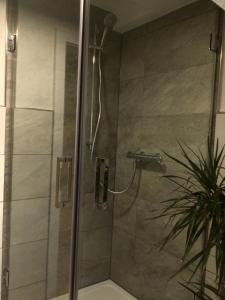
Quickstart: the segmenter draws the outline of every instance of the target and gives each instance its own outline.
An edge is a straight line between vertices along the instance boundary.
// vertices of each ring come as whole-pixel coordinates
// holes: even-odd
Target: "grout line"
[[[45,283],[46,282],[45,278],[44,280],[39,281],[31,283],[31,284],[21,286],[16,288],[10,289],[8,290],[10,291],[14,291],[19,290],[19,289],[28,287],[41,283]]]
[[[14,108],[10,108],[15,111],[16,110],[29,110],[38,111],[49,112],[54,113],[54,110],[52,109],[46,109],[36,108],[22,107],[12,107]]]
[[[31,197],[25,198],[13,199],[9,201],[2,201],[5,203],[10,203],[18,201],[22,201],[26,200],[27,201],[37,199],[50,199],[50,195],[51,197],[50,193],[49,195],[37,197]]]
[[[9,249],[13,247],[17,247],[29,244],[33,244],[46,241],[48,240],[48,238],[44,238],[42,239],[36,240],[24,242],[16,244],[10,244],[9,247],[5,247],[1,248],[2,250]]]

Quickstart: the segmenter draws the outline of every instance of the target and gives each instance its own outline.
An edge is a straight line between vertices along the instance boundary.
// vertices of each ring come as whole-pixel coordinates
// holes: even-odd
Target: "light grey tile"
[[[16,97],[16,106],[19,107],[40,108],[45,109],[52,109],[53,101],[53,90],[54,68],[54,58],[55,36],[54,28],[50,16],[46,17],[45,13],[37,13],[41,7],[37,7],[36,10],[26,9],[27,4],[20,3],[20,6],[18,20],[18,24],[21,37],[20,43],[18,47],[17,68]]]
[[[48,234],[48,219],[49,199],[47,198],[39,199],[33,199],[16,201],[12,201],[11,206],[11,215],[10,220],[11,218],[10,231],[10,244],[12,245],[45,239],[47,238]]]
[[[14,113],[14,125],[13,150],[14,154],[51,154],[52,150],[52,123],[53,113],[49,111],[34,110],[28,109],[16,109]]]
[[[45,109],[49,109],[49,110],[53,109],[53,78],[54,80],[53,68],[47,68],[42,65],[38,65],[34,66],[33,64],[27,65],[22,63],[18,66],[17,77],[18,79],[16,83],[16,107],[29,108]],[[30,84],[23,84],[28,83]]]
[[[9,267],[10,273],[10,289],[13,289],[24,286],[41,281],[45,280],[46,276],[47,252],[47,240],[43,240],[37,242],[27,243],[10,247],[10,263]]]
[[[49,197],[50,189],[50,177],[51,161],[51,157],[47,155],[15,155],[13,156],[12,179],[12,198],[13,200],[45,197]]]
[[[31,300],[29,299],[38,300],[45,300],[45,282],[39,282],[41,283],[36,283],[31,285],[19,288],[12,290],[9,291],[9,300]]]

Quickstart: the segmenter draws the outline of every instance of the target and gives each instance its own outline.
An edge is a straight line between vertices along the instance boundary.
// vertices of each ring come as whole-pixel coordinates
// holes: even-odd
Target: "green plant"
[[[163,176],[176,185],[176,196],[163,202],[164,207],[157,218],[165,217],[169,217],[171,224],[171,229],[163,242],[162,249],[167,245],[169,241],[176,239],[178,235],[185,231],[186,238],[183,257],[184,263],[178,271],[172,277],[176,276],[180,272],[186,269],[192,269],[190,280],[184,285],[188,287],[197,271],[205,270],[213,249],[215,253],[216,279],[215,287],[203,282],[204,290],[208,290],[216,295],[220,295],[220,299],[225,299],[224,287],[225,279],[225,193],[225,177],[222,175],[224,158],[224,146],[220,151],[218,140],[214,151],[209,141],[205,157],[200,150],[196,151],[189,147],[179,144],[182,156],[181,160],[166,153],[165,153],[168,158],[183,168],[182,175],[178,176],[174,175]],[[204,234],[205,236],[205,245],[196,253],[192,255],[192,249],[201,238]],[[194,283],[193,286],[201,291],[202,284]],[[204,299],[211,299],[204,291]]]

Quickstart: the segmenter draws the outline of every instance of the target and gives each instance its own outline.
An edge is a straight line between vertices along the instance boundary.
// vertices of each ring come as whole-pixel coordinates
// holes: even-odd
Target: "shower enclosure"
[[[161,176],[168,174],[179,174],[183,171],[165,156],[164,151],[179,158],[178,140],[195,149],[206,151],[208,137],[214,138],[216,125],[223,126],[224,116],[218,102],[218,72],[220,53],[215,41],[222,30],[222,14],[218,7],[209,0],[183,1],[182,5],[175,1],[168,1],[160,12],[150,13],[153,9],[148,1],[141,5],[136,5],[131,1],[130,6],[111,0],[80,1],[76,0],[7,0],[7,34],[9,38],[7,51],[5,177],[2,267],[2,299],[17,300],[66,300],[70,299],[85,300],[173,300],[191,300],[194,296],[177,282],[187,277],[186,272],[173,280],[167,281],[181,264],[184,241],[183,236],[172,242],[163,250],[159,251],[160,242],[172,226],[165,220],[152,220],[161,207],[161,202],[168,198],[174,187]],[[210,35],[213,40],[209,51]],[[214,274],[209,266],[208,274]],[[136,13],[140,18],[135,20]]]

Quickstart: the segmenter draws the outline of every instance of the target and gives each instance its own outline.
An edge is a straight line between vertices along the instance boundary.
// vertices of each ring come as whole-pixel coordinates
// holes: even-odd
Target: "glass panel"
[[[184,169],[166,156],[165,152],[177,158],[182,158],[178,141],[196,150],[200,149],[207,158],[207,138],[211,135],[213,110],[214,70],[217,55],[209,50],[209,34],[217,35],[218,25],[218,9],[209,1],[182,1],[183,6],[174,1],[162,1],[157,7],[150,1],[119,1],[92,0],[90,10],[90,28],[85,121],[85,137],[82,142],[85,149],[83,168],[83,187],[80,212],[79,293],[79,300],[131,299],[148,300],[182,299],[187,300],[194,299],[193,294],[178,283],[187,277],[187,272],[169,281],[168,280],[181,265],[185,239],[184,234],[170,243],[161,251],[158,251],[163,239],[172,227],[166,218],[153,220],[163,207],[161,203],[171,197],[175,186],[162,176],[183,174]],[[202,248],[200,241],[194,252]]]
[[[8,173],[7,182],[8,192],[6,196],[5,214],[6,234],[3,264],[5,280],[9,274],[10,281],[3,284],[5,299],[15,300],[46,299],[64,299],[68,299],[70,275],[72,216],[73,201],[72,197],[73,181],[73,164],[74,154],[77,89],[78,50],[80,1],[76,0],[45,0],[39,1],[19,0],[9,2],[9,33],[17,35],[17,46],[15,51],[8,52],[8,80],[7,99],[8,113],[7,118],[8,130],[6,139],[8,147],[7,163]]]

